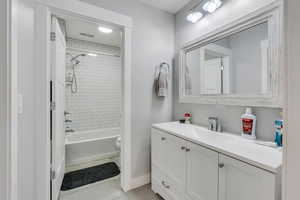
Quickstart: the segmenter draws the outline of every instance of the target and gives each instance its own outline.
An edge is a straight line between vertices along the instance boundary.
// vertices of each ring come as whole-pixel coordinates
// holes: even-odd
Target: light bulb
[[[215,3],[217,8],[218,8],[222,5],[222,1],[220,0],[210,0]]]
[[[105,27],[103,27],[99,26],[98,29],[99,31],[107,34],[111,33],[114,31],[112,29]]]
[[[203,5],[203,9],[208,12],[211,13],[213,13],[217,8],[216,2],[215,4],[213,1],[209,1],[207,2]]]
[[[200,20],[203,16],[203,14],[202,13],[197,11],[198,12],[193,12],[193,11],[187,15],[186,19],[191,22],[194,23],[195,23]]]
[[[220,0],[211,0],[207,2],[203,5],[203,9],[208,12],[211,13],[216,12],[214,11],[222,5],[222,1]]]

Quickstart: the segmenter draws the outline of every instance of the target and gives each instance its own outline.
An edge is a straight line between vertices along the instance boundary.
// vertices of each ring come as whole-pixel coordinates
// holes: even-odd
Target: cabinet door
[[[275,184],[276,176],[271,173],[248,164],[231,158],[220,154],[219,159],[220,166],[219,169],[219,200],[275,200]]]
[[[187,161],[186,164],[186,194],[188,199],[193,200],[218,200],[218,153],[208,149],[192,143],[188,143],[187,147],[188,149],[186,156]]]
[[[169,166],[167,164],[168,158],[166,148],[167,144],[167,140],[166,135],[161,132],[161,131],[154,129],[152,129],[151,140],[151,154],[152,164],[160,169],[165,169]]]
[[[167,142],[166,149],[168,157],[167,160],[168,160],[167,165],[165,172],[167,176],[167,182],[170,186],[170,192],[173,197],[172,199],[183,200],[184,194],[185,182],[186,156],[186,141],[182,139],[172,135],[168,135],[166,138]]]

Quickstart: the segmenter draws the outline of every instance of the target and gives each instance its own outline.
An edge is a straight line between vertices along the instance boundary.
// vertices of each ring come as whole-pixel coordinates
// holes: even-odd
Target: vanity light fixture
[[[203,10],[208,11],[206,12],[212,13],[216,11],[216,9],[217,9],[222,5],[222,1],[220,0],[210,0],[203,5]]]
[[[105,27],[99,26],[98,29],[100,32],[108,34],[112,33],[114,31],[112,29]]]
[[[186,18],[188,22],[195,23],[201,19],[204,15],[204,14],[211,13],[215,12],[222,4],[222,0],[202,0],[192,8],[188,14]],[[203,9],[196,9],[201,5],[203,5],[202,8]]]
[[[191,22],[194,23],[195,23],[200,20],[203,16],[203,14],[201,12],[197,11],[190,10],[192,11],[187,15],[186,19]]]

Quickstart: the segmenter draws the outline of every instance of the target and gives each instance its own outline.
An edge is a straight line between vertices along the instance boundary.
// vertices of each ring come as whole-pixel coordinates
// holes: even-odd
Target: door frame
[[[18,196],[18,164],[17,152],[18,144],[18,137],[17,139],[18,131],[18,87],[17,89],[18,81],[18,63],[17,34],[18,16],[16,12],[18,4],[17,0],[4,0],[0,2],[0,24],[3,29],[0,33],[0,43],[2,44],[0,54],[0,128],[0,200],[17,200]]]
[[[123,30],[123,71],[122,75],[123,83],[123,107],[122,120],[121,165],[121,186],[125,192],[131,189],[132,182],[131,147],[131,87],[131,64],[132,56],[131,52],[132,44],[132,20],[130,17],[76,0],[36,0],[36,24],[35,28],[36,38],[36,79],[36,100],[37,104],[36,123],[36,143],[38,151],[36,151],[36,188],[36,199],[50,200],[50,112],[50,89],[49,85],[50,81],[50,44],[51,14],[60,14],[67,15],[98,23],[106,23],[115,25],[119,27]]]

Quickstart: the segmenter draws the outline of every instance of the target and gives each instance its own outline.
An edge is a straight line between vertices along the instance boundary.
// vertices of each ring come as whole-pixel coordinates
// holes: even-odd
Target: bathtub
[[[106,129],[101,129],[85,131],[75,132],[67,135],[65,139],[66,151],[66,164],[67,168],[70,167],[83,164],[90,163],[103,160],[115,159],[119,159],[120,152],[116,147],[116,141],[119,136],[121,131],[120,128],[108,128]]]
[[[120,128],[108,128],[104,129],[100,129],[85,131],[76,132],[69,134],[66,135],[65,145],[69,145],[82,143],[91,142],[99,140],[106,140],[114,138],[118,138],[120,135]]]

